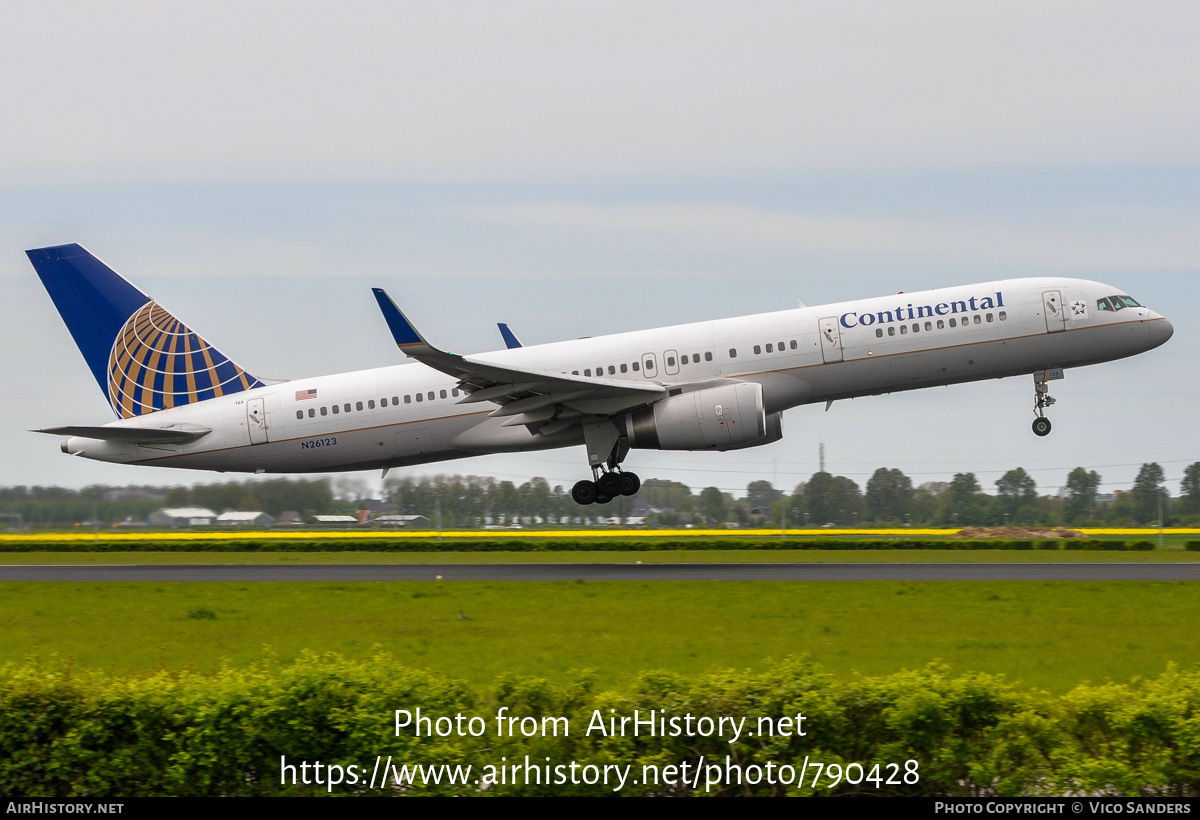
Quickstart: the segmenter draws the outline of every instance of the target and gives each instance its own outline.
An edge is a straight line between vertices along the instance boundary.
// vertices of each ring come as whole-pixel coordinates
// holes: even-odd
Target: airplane
[[[572,487],[573,500],[584,505],[637,494],[641,480],[622,465],[634,449],[726,451],[769,444],[783,438],[783,411],[803,405],[937,386],[1034,374],[1033,433],[1043,437],[1051,431],[1049,382],[1063,378],[1064,370],[1136,355],[1164,344],[1174,333],[1170,321],[1113,286],[1074,278],[1029,278],[994,281],[525,347],[501,324],[507,349],[471,355],[449,353],[427,341],[382,288],[372,290],[394,342],[412,363],[269,384],[251,375],[77,243],[26,251],[118,420],[104,425],[56,427],[35,431],[63,436],[62,453],[105,462],[258,473],[310,473],[394,468],[480,455],[584,445],[591,475]]]

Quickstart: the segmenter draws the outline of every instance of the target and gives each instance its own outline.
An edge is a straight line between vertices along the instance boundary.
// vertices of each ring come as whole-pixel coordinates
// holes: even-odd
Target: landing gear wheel
[[[1032,425],[1033,432],[1039,437],[1043,437],[1049,434],[1051,430],[1051,423],[1048,418],[1040,417],[1035,419]]]
[[[583,505],[589,505],[597,501],[597,488],[594,482],[585,480],[581,480],[574,485],[571,492],[572,499],[578,504]]]
[[[613,496],[608,495],[601,493],[595,497],[595,503],[600,504],[607,504],[613,500]]]
[[[634,496],[640,489],[641,484],[640,479],[636,474],[628,472],[623,472],[619,474],[620,486],[620,495],[625,496]]]
[[[597,481],[595,482],[598,494],[608,496],[611,501],[611,498],[621,494],[622,485],[621,480],[621,474],[608,472],[601,475]]]

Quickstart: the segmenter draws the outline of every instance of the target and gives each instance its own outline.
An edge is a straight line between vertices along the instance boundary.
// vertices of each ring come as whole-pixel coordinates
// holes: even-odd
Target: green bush
[[[332,787],[334,794],[481,794],[473,777],[463,784],[368,787],[368,774],[377,754],[404,765],[470,764],[474,774],[503,760],[633,766],[624,794],[690,794],[688,784],[656,785],[641,778],[641,765],[704,760],[744,767],[787,764],[799,769],[803,761],[872,764],[916,760],[920,779],[907,785],[837,784],[719,786],[711,794],[897,794],[931,796],[1153,794],[1194,797],[1199,793],[1200,673],[1169,669],[1157,679],[1080,687],[1060,697],[1018,689],[998,677],[973,673],[953,677],[942,666],[838,682],[803,658],[776,663],[758,674],[730,671],[691,677],[661,672],[643,672],[624,692],[595,692],[585,673],[557,686],[540,679],[503,677],[486,697],[457,682],[404,667],[387,655],[362,663],[335,656],[305,656],[284,668],[223,669],[211,675],[158,672],[142,677],[114,677],[97,671],[16,666],[0,667],[0,791],[26,798],[123,798],[143,796],[250,796],[322,794],[330,787],[282,780],[282,759],[363,767],[361,780]],[[636,737],[583,732],[593,718],[653,711],[664,716],[745,717],[754,737],[642,735]],[[394,709],[417,709],[430,718],[477,715],[488,721],[483,736],[416,736],[411,728],[395,729]],[[497,736],[494,717],[501,706],[516,718],[567,717],[571,731],[566,736]],[[488,787],[487,794],[613,794],[612,785],[514,785],[511,780]],[[757,718],[778,718],[804,713],[806,736],[760,734]]]
[[[1185,543],[1185,549],[1188,551],[1200,551],[1200,540],[1190,540]]]

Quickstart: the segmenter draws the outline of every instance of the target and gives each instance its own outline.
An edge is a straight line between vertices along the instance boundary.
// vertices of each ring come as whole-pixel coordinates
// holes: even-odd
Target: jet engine
[[[762,386],[756,383],[742,382],[677,394],[621,418],[619,426],[633,448],[668,450],[730,450],[776,440],[783,434],[778,414],[772,414],[770,423],[764,411]],[[776,436],[766,441],[759,441],[770,435]]]

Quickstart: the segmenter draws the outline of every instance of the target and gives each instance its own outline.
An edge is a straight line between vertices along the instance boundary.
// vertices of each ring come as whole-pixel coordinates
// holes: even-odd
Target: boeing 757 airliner
[[[639,477],[621,467],[632,449],[731,450],[768,444],[782,438],[782,413],[799,405],[986,379],[1034,375],[1033,433],[1050,433],[1048,384],[1068,369],[1133,356],[1164,344],[1173,334],[1171,322],[1114,286],[1071,278],[1011,279],[526,347],[505,326],[507,349],[467,356],[445,352],[427,341],[381,288],[373,292],[396,345],[416,363],[268,384],[247,372],[86,250],[74,243],[26,252],[119,420],[100,426],[66,426],[37,431],[64,436],[62,452],[100,461],[222,471],[305,473],[392,468],[478,455],[584,445],[592,478],[576,483],[571,494],[579,504],[601,503],[639,491]]]

